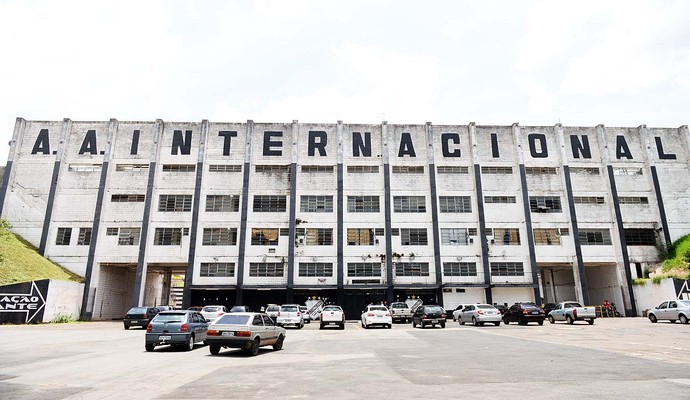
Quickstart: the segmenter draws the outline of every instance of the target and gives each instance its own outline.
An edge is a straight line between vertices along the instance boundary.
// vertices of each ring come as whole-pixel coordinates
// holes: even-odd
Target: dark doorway
[[[396,302],[399,301],[404,302],[409,299],[421,299],[423,302],[423,304],[440,304],[437,298],[437,291],[434,289],[394,289],[394,297]]]
[[[341,305],[346,315],[346,319],[351,320],[360,320],[362,311],[370,304],[379,304],[386,300],[386,291],[381,289],[372,290],[362,289],[356,290],[345,290],[344,301]]]
[[[191,297],[190,306],[220,305],[226,306],[228,309],[234,305],[236,295],[235,290],[220,290],[198,289],[192,289],[190,295]]]
[[[322,300],[326,304],[336,304],[337,296],[337,289],[327,290],[299,289],[295,289],[294,294],[294,299],[295,303],[302,305],[306,305],[307,300]]]
[[[279,289],[263,290],[250,290],[244,289],[242,295],[242,305],[249,306],[252,311],[260,311],[261,307],[265,307],[269,304],[276,304],[281,305],[286,303],[287,291]]]

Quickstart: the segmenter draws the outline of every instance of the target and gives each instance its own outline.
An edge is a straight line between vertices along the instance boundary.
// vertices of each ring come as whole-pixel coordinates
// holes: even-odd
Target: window
[[[62,228],[58,228],[57,230],[56,245],[69,245],[70,243],[71,238],[72,228],[68,228],[64,227]]]
[[[570,169],[570,173],[577,174],[583,174],[598,175],[601,173],[600,172],[599,168],[591,167],[571,167]]]
[[[347,245],[375,245],[375,230],[371,228],[347,228]]]
[[[437,169],[437,173],[442,174],[468,174],[469,172],[469,168],[465,166],[438,166]]]
[[[119,228],[118,245],[139,245],[139,241],[141,228],[135,227],[129,228]]]
[[[306,245],[333,245],[332,234],[333,229],[329,228],[306,228]]]
[[[559,231],[557,228],[550,228],[546,229],[533,229],[535,245],[561,245]]]
[[[320,212],[324,213],[329,212],[333,212],[333,196],[304,196],[304,195],[300,197],[300,212]]]
[[[558,170],[554,167],[525,167],[525,170],[526,174],[549,175],[556,175]]]
[[[100,172],[102,168],[102,164],[69,164],[68,169],[70,170],[68,171],[83,172]]]
[[[279,235],[281,236],[285,236],[285,237],[289,236],[289,228],[280,228],[279,231]]]
[[[211,245],[222,246],[237,245],[237,228],[203,228],[203,234],[202,245]]]
[[[205,212],[238,212],[240,205],[240,195],[206,195],[206,205]]]
[[[558,213],[562,212],[561,203],[559,197],[551,196],[530,196],[530,208],[532,212],[543,213]]]
[[[348,212],[357,213],[380,212],[379,196],[347,196],[347,202]]]
[[[494,244],[499,245],[520,245],[520,239],[519,230],[514,228],[493,228]]]
[[[333,277],[333,263],[299,263],[298,271],[299,277]]]
[[[578,233],[579,233],[579,238],[582,245],[612,245],[609,229],[580,229]]]
[[[472,211],[470,200],[471,200],[470,196],[439,196],[439,208],[440,212],[445,213],[468,213]]]
[[[624,229],[624,234],[627,246],[656,246],[656,235],[654,229]]]
[[[516,197],[514,196],[485,196],[484,199],[484,203],[516,203]]]
[[[240,165],[209,165],[209,172],[241,172],[242,170],[242,166]]]
[[[604,204],[605,202],[604,197],[586,196],[579,196],[577,197],[573,197],[573,203],[576,204]]]
[[[350,173],[378,173],[379,171],[379,166],[373,165],[354,165],[352,166],[348,166],[347,168],[347,172]]]
[[[429,263],[405,262],[399,262],[395,264],[395,271],[397,276],[429,276]]]
[[[223,262],[221,263],[201,263],[200,268],[200,277],[233,277],[235,273],[235,263],[229,263]]]
[[[159,203],[158,212],[190,212],[192,207],[192,195],[159,195]]]
[[[462,228],[441,228],[441,245],[468,245],[468,234],[466,229]]]
[[[279,228],[252,228],[251,245],[261,245],[265,246],[272,245],[278,245],[279,232]]]
[[[117,164],[116,167],[116,171],[138,172],[147,171],[148,171],[149,167],[149,164]]]
[[[618,167],[614,167],[613,170],[614,175],[642,175],[643,173],[641,168],[634,168]]]
[[[393,202],[394,208],[394,212],[407,213],[425,213],[426,209],[425,196],[394,196]]]
[[[636,204],[645,205],[649,204],[648,202],[648,198],[646,197],[619,197],[619,203],[622,204]]]
[[[180,245],[182,236],[182,228],[156,228],[155,231],[154,241],[154,245]]]
[[[179,173],[195,172],[196,168],[195,164],[164,164],[162,167],[162,171],[165,172],[181,172]]]
[[[494,262],[490,264],[491,276],[524,276],[524,270],[522,262]]]
[[[79,233],[77,245],[89,245],[91,240],[92,228],[79,228]]]
[[[428,245],[427,232],[425,228],[400,228],[401,245]]]
[[[424,166],[403,166],[397,165],[399,166],[392,166],[392,173],[398,173],[419,174],[423,174],[424,172]]]
[[[117,228],[110,227],[106,228],[106,236],[117,236],[118,234],[118,228]]]
[[[286,173],[290,173],[291,169],[291,165],[256,165],[254,170],[258,173],[278,173],[282,174]]]
[[[255,195],[253,199],[253,212],[286,212],[286,196],[272,195]]]
[[[477,276],[477,272],[476,263],[460,262],[448,262],[443,264],[443,272],[444,276]]]
[[[484,174],[511,174],[514,172],[513,171],[512,167],[494,166],[484,166],[482,167],[481,168],[481,173]]]
[[[300,170],[304,173],[333,173],[334,171],[334,166],[330,165],[303,165]]]
[[[284,267],[282,263],[250,263],[249,274],[250,277],[284,277]]]
[[[349,277],[381,277],[381,263],[347,263],[348,272],[347,273]]]
[[[144,202],[145,200],[145,195],[143,194],[113,194],[111,197],[111,201],[114,202]]]

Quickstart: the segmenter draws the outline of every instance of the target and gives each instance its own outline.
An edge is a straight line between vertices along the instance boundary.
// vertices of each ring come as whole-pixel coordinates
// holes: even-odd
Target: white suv
[[[304,325],[304,321],[303,314],[300,310],[300,306],[297,304],[287,304],[285,305],[281,305],[277,316],[276,325],[281,326],[292,325],[298,328],[298,329],[302,329]]]
[[[324,329],[324,326],[332,324],[338,326],[342,330],[345,326],[345,316],[343,311],[341,307],[336,305],[328,305],[323,308],[320,317],[320,329]]]

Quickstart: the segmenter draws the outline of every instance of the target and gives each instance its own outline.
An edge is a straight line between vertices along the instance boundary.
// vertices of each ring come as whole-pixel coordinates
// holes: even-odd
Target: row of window
[[[205,212],[239,212],[240,204],[240,195],[206,195]],[[193,195],[159,195],[158,212],[192,212]],[[287,212],[287,196],[275,195],[253,195],[253,212]],[[311,195],[302,195],[300,199],[300,212],[314,212],[329,213],[333,212],[333,196]],[[426,213],[426,196],[393,196],[393,211],[399,213]],[[472,213],[471,196],[439,196],[439,212],[444,213]],[[347,211],[351,213],[359,213],[380,212],[380,203],[379,196],[347,196]],[[529,196],[530,210],[536,213],[546,213],[563,212],[560,197],[554,196]],[[112,194],[111,202],[144,202],[146,196],[142,194]],[[483,201],[488,204],[493,203],[516,203],[516,196],[486,196]],[[573,198],[574,204],[604,204],[604,197],[586,196]],[[620,204],[635,204],[648,205],[648,197],[619,197]]]
[[[284,277],[286,267],[285,263],[269,262],[249,264],[249,277]],[[334,263],[316,262],[298,264],[298,277],[333,277]],[[200,277],[235,277],[235,263],[222,262],[220,263],[201,263],[200,270]],[[381,263],[347,263],[347,276],[352,277],[381,277],[383,269]],[[429,263],[409,262],[399,262],[395,264],[395,276],[430,276]],[[477,265],[473,262],[449,262],[443,264],[443,276],[477,276]],[[522,262],[490,262],[491,276],[524,276],[524,268]]]
[[[237,228],[204,228],[202,235],[202,246],[237,246],[238,235]],[[333,228],[297,228],[296,233],[298,244],[333,246]],[[377,237],[384,236],[383,228],[347,228],[347,245],[373,245],[378,243]],[[251,245],[274,246],[279,244],[279,236],[289,236],[288,228],[251,228]],[[392,236],[400,236],[401,244],[413,246],[428,245],[427,228],[395,228]],[[561,236],[569,236],[569,228],[538,228],[533,230],[535,245],[561,245]],[[181,245],[182,237],[189,235],[189,228],[155,228],[154,245]],[[656,246],[656,232],[652,229],[625,229],[624,233],[627,245],[634,246]],[[487,236],[493,236],[492,245],[521,245],[520,234],[518,228],[487,228]],[[441,245],[466,245],[472,243],[471,233],[477,233],[464,228],[441,228]],[[581,245],[612,245],[609,229],[579,229],[579,237]],[[118,245],[138,245],[141,231],[139,227],[123,227],[119,228],[106,228],[106,236],[118,236]],[[72,227],[58,227],[55,245],[69,245],[71,241]],[[89,245],[91,240],[91,228],[80,228],[76,245]]]

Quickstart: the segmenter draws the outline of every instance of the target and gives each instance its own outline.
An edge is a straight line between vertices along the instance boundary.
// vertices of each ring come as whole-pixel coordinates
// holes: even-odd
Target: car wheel
[[[566,316],[567,323],[572,325],[574,323],[574,319],[569,315]]]
[[[211,345],[210,344],[209,349],[211,355],[215,355],[219,354],[220,350],[220,346],[215,345]]]
[[[587,321],[590,325],[593,325],[594,323],[594,319],[591,319]]]
[[[321,331],[324,327],[323,323],[322,325],[321,323],[319,328]]]
[[[679,320],[681,324],[686,324],[688,323],[688,319],[687,316],[681,314],[679,317]]]
[[[510,322],[506,319],[503,320],[503,321],[505,325],[508,325],[509,323]]]
[[[544,322],[542,319],[542,321],[538,321],[538,325],[541,326],[545,323]]]
[[[518,322],[519,325],[527,325],[527,322],[523,319],[519,319]]]
[[[417,326],[416,322],[413,320],[412,323],[413,328],[416,328]]]
[[[443,330],[445,328],[446,324],[444,323],[440,323],[440,326]]]
[[[185,351],[189,351],[193,350],[194,346],[194,335],[190,335],[190,336],[186,344],[184,349]]]
[[[302,329],[304,327],[304,323],[301,323],[298,327],[298,329]]]
[[[653,314],[649,314],[648,319],[649,317],[649,319],[652,323],[656,323],[658,321],[657,317]]]
[[[256,340],[252,341],[250,346],[247,350],[248,355],[250,356],[254,356],[258,355],[259,351],[259,344],[258,339],[254,339]]]
[[[365,328],[364,322],[363,321],[359,321],[361,322],[361,327],[364,328]]]
[[[420,325],[423,330],[425,328],[425,324],[424,321],[420,321]]]
[[[479,326],[479,324],[475,317],[473,317],[472,320],[473,327],[474,326],[476,327]]]
[[[389,323],[386,327],[387,329],[391,329],[392,327],[391,323],[390,325]]]
[[[549,321],[551,324],[555,324],[555,320],[553,316],[549,316]]]
[[[344,330],[345,328],[345,324],[343,323],[341,324],[340,324],[339,328],[340,330]]]
[[[496,326],[500,326],[500,322],[501,323],[499,320],[498,322],[494,322],[495,327]]]
[[[152,344],[146,343],[145,345],[145,349],[147,352],[151,352],[153,351],[155,346]]]
[[[461,319],[463,318],[459,318],[458,321],[460,325],[465,325],[465,322]]]
[[[125,330],[127,330],[131,327],[130,326],[125,324],[124,327]]]
[[[278,351],[282,349],[283,348],[284,336],[281,334],[273,345],[273,349],[276,351]]]

